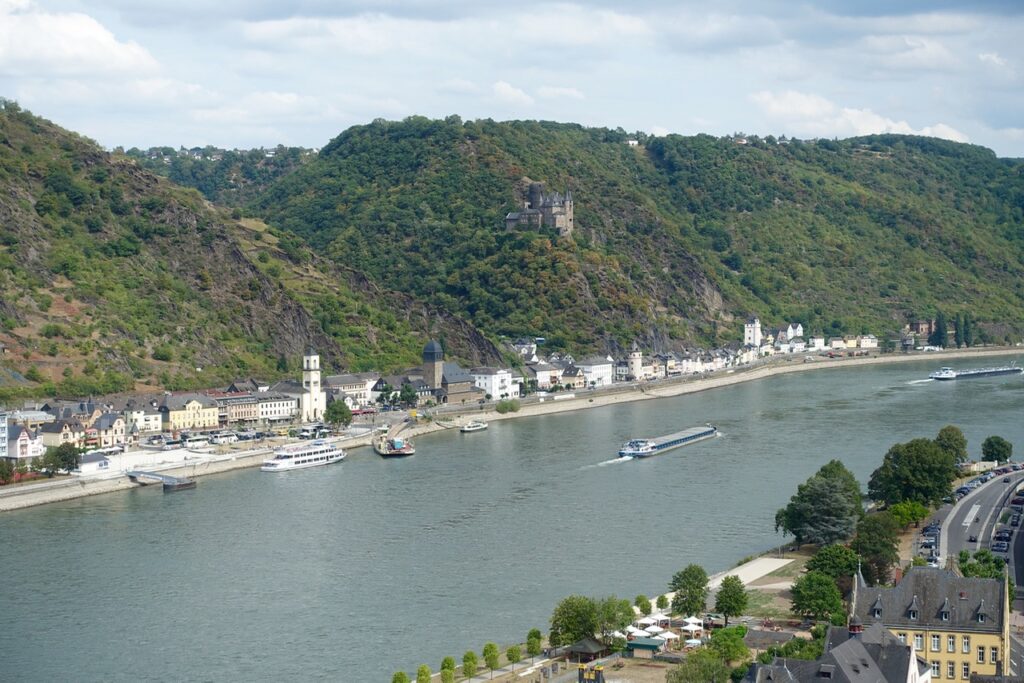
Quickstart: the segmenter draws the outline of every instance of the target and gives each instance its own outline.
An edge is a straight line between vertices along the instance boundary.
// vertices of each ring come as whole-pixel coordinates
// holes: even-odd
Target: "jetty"
[[[158,483],[162,484],[164,492],[192,489],[196,487],[196,480],[189,478],[177,477],[153,472],[141,471],[129,471],[126,474],[132,481],[142,486]]]

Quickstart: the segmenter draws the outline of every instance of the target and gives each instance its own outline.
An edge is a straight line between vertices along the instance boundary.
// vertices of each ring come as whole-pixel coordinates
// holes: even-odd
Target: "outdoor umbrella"
[[[683,621],[687,624],[692,624],[701,625],[703,624],[703,620],[699,618],[694,616],[690,616]]]
[[[646,628],[645,631],[650,634],[655,634],[660,633],[665,630],[659,626],[655,625],[651,625]]]
[[[644,617],[638,620],[637,623],[643,626],[647,626],[656,624],[657,620],[649,616],[648,617]]]
[[[702,630],[702,627],[695,624],[687,624],[681,628],[686,631],[691,633]]]

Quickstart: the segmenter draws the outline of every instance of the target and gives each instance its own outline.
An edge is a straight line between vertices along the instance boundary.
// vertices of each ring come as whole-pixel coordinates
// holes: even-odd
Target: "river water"
[[[733,566],[739,558],[778,544],[772,518],[801,482],[831,458],[841,458],[864,484],[890,445],[959,424],[975,458],[986,435],[1001,434],[1024,452],[1024,380],[1019,376],[948,382],[919,381],[940,364],[933,361],[798,373],[680,397],[496,423],[479,433],[444,432],[419,438],[416,457],[386,461],[361,448],[340,465],[278,475],[249,470],[202,478],[196,490],[166,494],[152,487],[7,513],[0,520],[0,681],[237,680],[328,679],[342,681],[387,681],[398,668],[412,671],[422,662],[436,670],[445,654],[456,657],[491,640],[503,645],[522,641],[533,626],[545,630],[553,605],[568,594],[635,596],[663,591],[673,572],[694,561],[713,573]],[[607,463],[626,438],[664,434],[708,422],[718,425],[723,435],[649,460]]]

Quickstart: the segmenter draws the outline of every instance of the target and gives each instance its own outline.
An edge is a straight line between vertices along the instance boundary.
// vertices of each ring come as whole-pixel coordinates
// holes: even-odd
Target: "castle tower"
[[[628,365],[629,375],[638,380],[641,378],[642,370],[642,354],[636,341],[634,341],[628,359]]]
[[[574,229],[574,203],[571,191],[567,190],[566,191],[564,203],[565,219],[566,223],[564,228],[560,232],[560,236],[567,236],[571,235]]]
[[[321,388],[320,363],[319,355],[311,349],[304,354],[303,363],[302,384],[304,391],[300,403],[302,422],[314,422],[322,419],[326,410],[326,392]]]
[[[426,382],[431,389],[439,389],[442,385],[443,376],[444,354],[441,345],[435,340],[430,340],[424,348],[422,356],[423,362],[423,381]]]
[[[744,345],[756,347],[760,347],[762,340],[762,333],[760,321],[757,317],[752,317],[744,326]]]

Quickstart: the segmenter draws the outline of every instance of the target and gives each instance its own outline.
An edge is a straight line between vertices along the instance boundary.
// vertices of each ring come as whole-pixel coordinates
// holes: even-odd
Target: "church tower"
[[[302,384],[304,392],[301,398],[301,418],[303,422],[313,422],[323,419],[326,409],[326,393],[322,388],[321,383],[320,362],[319,355],[311,349],[304,354],[303,363]]]
[[[634,341],[628,359],[628,368],[629,374],[635,380],[641,379],[642,371],[642,354],[636,341]]]
[[[424,348],[422,356],[423,364],[423,381],[426,382],[431,389],[440,389],[442,385],[444,364],[444,354],[441,345],[435,340],[430,340]]]

